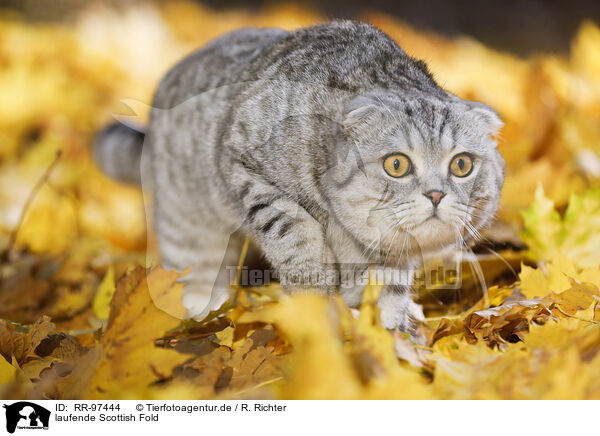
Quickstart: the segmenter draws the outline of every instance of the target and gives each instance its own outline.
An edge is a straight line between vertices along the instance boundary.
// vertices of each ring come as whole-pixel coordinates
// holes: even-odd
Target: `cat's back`
[[[408,56],[396,42],[381,30],[367,23],[349,20],[337,20],[326,23],[299,29],[288,34],[266,48],[261,55],[252,61],[252,68],[246,73],[247,77],[257,77],[268,79],[284,77],[288,80],[295,82],[317,83],[333,88],[354,92],[359,92],[373,88],[386,88],[417,89],[438,92],[438,87],[424,62]]]
[[[164,108],[171,108],[187,100],[207,91],[239,82],[247,71],[251,63],[273,44],[287,36],[290,32],[277,28],[247,28],[230,32],[211,41],[200,49],[189,55],[173,67],[161,81],[154,96],[154,106]]]
[[[357,92],[374,87],[413,89],[438,92],[439,88],[423,62],[407,56],[394,40],[380,30],[369,24],[357,21],[343,20],[287,31],[276,28],[248,28],[228,33],[212,41],[187,57],[170,70],[161,82],[155,95],[154,105],[163,108],[171,108],[184,101],[212,89],[247,83],[262,79],[284,78],[292,82],[318,84],[353,92]]]

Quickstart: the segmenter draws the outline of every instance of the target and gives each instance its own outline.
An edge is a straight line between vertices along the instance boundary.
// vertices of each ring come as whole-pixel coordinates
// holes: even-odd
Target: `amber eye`
[[[469,175],[472,171],[473,167],[473,160],[471,156],[467,153],[463,153],[457,155],[452,158],[450,165],[450,171],[454,176],[459,177],[465,177]]]
[[[409,174],[412,168],[412,164],[410,160],[406,155],[399,153],[390,155],[384,158],[383,165],[385,172],[390,176],[395,178],[399,178]]]

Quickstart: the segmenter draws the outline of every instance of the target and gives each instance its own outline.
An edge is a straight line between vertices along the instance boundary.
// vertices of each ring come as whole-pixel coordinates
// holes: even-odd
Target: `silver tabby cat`
[[[372,265],[410,271],[426,258],[465,243],[491,220],[497,207],[504,176],[504,162],[493,138],[503,124],[493,110],[483,104],[462,100],[439,87],[423,62],[410,57],[387,35],[366,23],[339,21],[289,32],[278,29],[245,29],[224,35],[182,61],[170,71],[158,86],[145,134],[117,123],[101,132],[95,144],[95,157],[105,172],[119,180],[151,183],[154,194],[154,221],[163,265],[181,270],[193,266],[185,281],[184,302],[191,316],[201,317],[222,301],[230,279],[223,266],[236,266],[243,239],[249,234],[289,289],[308,289],[325,294],[340,292],[345,301],[352,306],[359,304],[364,285],[354,279]],[[423,311],[411,298],[412,274],[389,282],[379,297],[383,326],[410,332]],[[356,275],[342,275],[339,271],[349,269]],[[332,270],[339,279],[330,281]]]

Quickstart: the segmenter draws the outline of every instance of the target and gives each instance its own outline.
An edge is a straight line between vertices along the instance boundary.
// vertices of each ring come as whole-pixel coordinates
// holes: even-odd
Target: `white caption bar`
[[[68,401],[18,401],[0,400],[4,407],[0,425],[11,435],[41,434],[34,430],[43,430],[42,435],[104,436],[112,432],[121,435],[128,431],[170,435],[176,432],[183,434],[213,435],[217,434],[264,435],[300,434],[310,432],[310,436],[325,434],[363,434],[367,436],[380,432],[397,435],[425,434],[447,435],[477,432],[487,436],[514,434],[584,434],[595,428],[594,419],[598,409],[598,402],[564,401],[552,405],[547,402],[453,401],[246,401]],[[559,414],[548,415],[548,410],[560,410]]]

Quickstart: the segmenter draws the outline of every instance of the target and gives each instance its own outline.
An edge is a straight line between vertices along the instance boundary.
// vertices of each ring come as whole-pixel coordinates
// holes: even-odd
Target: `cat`
[[[371,25],[354,21],[336,21],[291,31],[270,28],[237,30],[214,40],[176,65],[161,81],[155,93],[148,124],[144,133],[118,123],[100,132],[94,146],[95,159],[106,173],[123,181],[149,179],[154,193],[154,222],[163,265],[180,270],[193,267],[186,277],[183,301],[190,316],[202,317],[222,301],[229,283],[220,272],[223,265],[236,266],[245,235],[250,236],[276,271],[286,289],[315,292],[326,295],[338,292],[351,307],[359,304],[365,283],[351,282],[371,265],[390,266],[408,273],[386,285],[378,299],[383,327],[411,332],[423,317],[422,308],[414,302],[412,270],[424,259],[471,240],[492,220],[497,208],[506,168],[494,138],[503,124],[497,114],[484,104],[461,99],[438,86],[424,62],[409,57],[389,36]],[[346,282],[327,281],[328,274],[350,268],[352,272]]]

